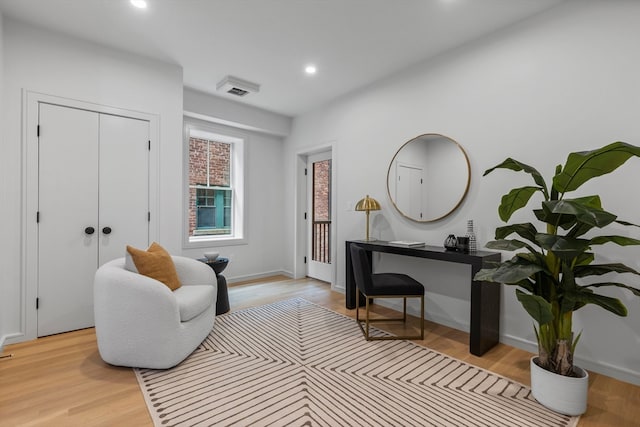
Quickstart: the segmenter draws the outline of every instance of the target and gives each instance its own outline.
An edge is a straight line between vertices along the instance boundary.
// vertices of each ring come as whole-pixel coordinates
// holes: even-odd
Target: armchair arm
[[[175,265],[178,277],[182,285],[212,285],[217,286],[217,282],[215,272],[206,264],[200,261],[190,258],[179,256],[171,256]]]

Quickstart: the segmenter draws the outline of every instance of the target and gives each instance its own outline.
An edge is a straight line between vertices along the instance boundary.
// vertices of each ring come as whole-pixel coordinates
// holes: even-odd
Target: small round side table
[[[227,312],[231,309],[230,308],[228,296],[228,289],[226,279],[221,273],[224,271],[228,264],[229,260],[228,258],[223,258],[219,257],[213,261],[210,261],[206,258],[199,258],[198,260],[205,263],[214,270],[217,280],[217,291],[216,316]]]

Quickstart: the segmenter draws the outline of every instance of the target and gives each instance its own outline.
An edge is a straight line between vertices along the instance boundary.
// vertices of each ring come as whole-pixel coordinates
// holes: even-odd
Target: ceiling
[[[148,9],[134,9],[127,0],[0,0],[0,10],[4,17],[26,22],[119,49],[180,65],[183,69],[185,86],[290,116],[296,116],[424,60],[515,23],[556,5],[564,0],[148,0]],[[216,91],[216,86],[227,74],[260,84],[260,91],[241,98]],[[303,72],[308,62],[317,65],[317,73],[311,77]]]

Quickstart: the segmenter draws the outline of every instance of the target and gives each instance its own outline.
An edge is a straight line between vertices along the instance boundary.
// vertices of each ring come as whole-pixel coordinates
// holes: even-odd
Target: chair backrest
[[[366,251],[358,245],[352,244],[350,246],[352,266],[356,284],[357,286],[364,295],[368,295],[373,288],[373,285],[371,275],[371,266]]]

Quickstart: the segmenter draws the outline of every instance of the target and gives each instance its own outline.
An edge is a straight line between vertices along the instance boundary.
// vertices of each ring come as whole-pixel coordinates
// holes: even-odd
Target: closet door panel
[[[96,168],[98,161],[98,113],[41,103],[39,107],[39,162],[38,285],[38,336],[41,336],[93,326],[93,280],[97,262],[98,232],[98,186]]]
[[[100,234],[99,265],[116,258],[124,257],[126,244],[146,250],[149,243],[149,223],[148,219],[149,205],[149,123],[146,121],[104,114],[100,114],[99,193],[99,230]]]

